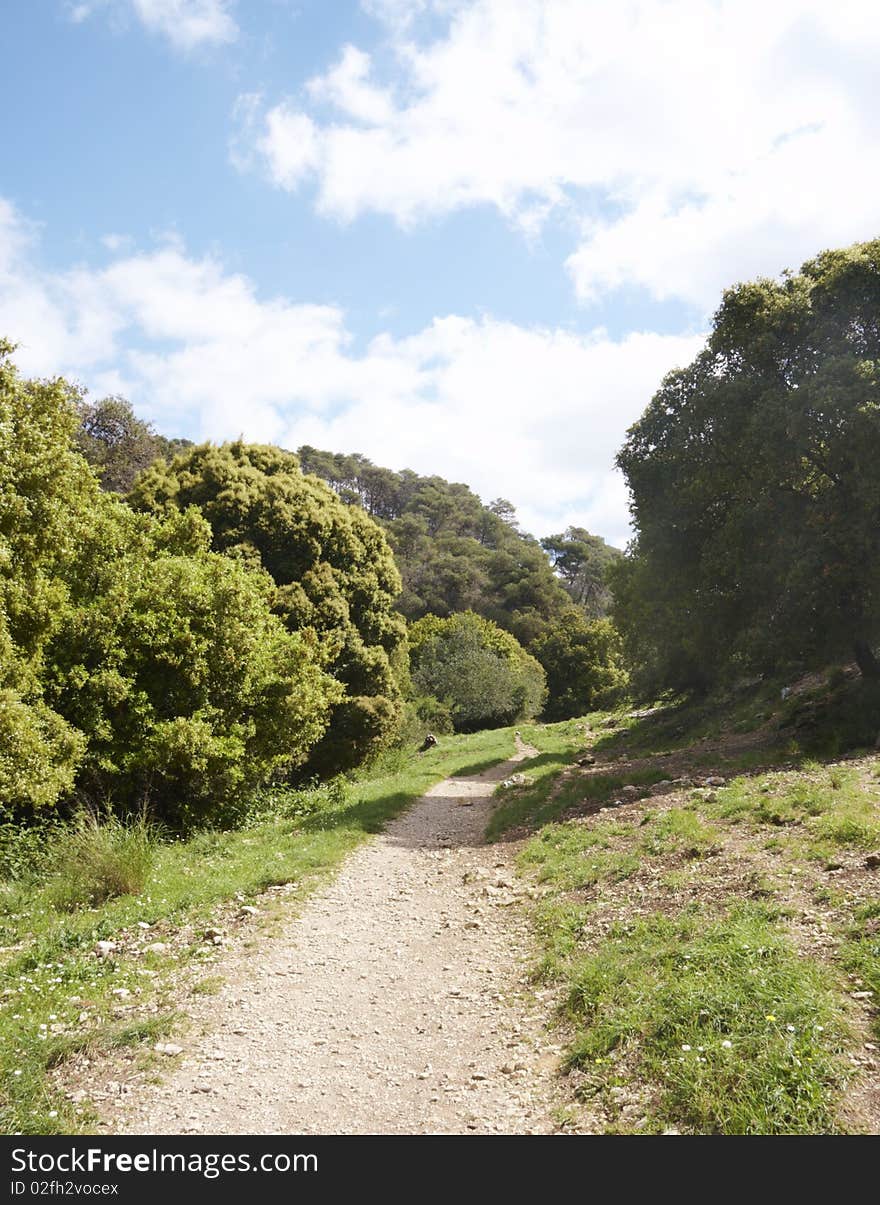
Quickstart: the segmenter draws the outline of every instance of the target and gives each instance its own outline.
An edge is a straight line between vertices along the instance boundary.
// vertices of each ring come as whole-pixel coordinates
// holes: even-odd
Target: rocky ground
[[[529,988],[527,974],[532,944],[521,896],[529,890],[512,875],[512,845],[487,846],[482,842],[496,784],[516,768],[509,762],[477,776],[444,780],[370,844],[353,853],[333,882],[313,896],[279,933],[252,947],[229,951],[217,968],[226,981],[217,996],[194,999],[187,1006],[194,1023],[174,1066],[158,1084],[132,1081],[107,1102],[103,1130],[118,1133],[552,1133],[564,1090],[557,1073],[559,1050],[546,1029],[551,1004]],[[516,762],[537,752],[519,741]]]

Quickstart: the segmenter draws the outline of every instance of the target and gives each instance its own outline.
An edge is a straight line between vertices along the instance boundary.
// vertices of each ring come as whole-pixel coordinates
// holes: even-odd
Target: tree
[[[344,504],[319,478],[302,474],[297,456],[274,447],[237,442],[218,446],[206,444],[184,451],[169,464],[158,461],[140,477],[130,497],[136,507],[158,514],[173,514],[194,505],[210,525],[213,548],[265,569],[275,582],[274,607],[290,632],[303,634],[323,650],[325,668],[344,689],[325,736],[312,751],[303,773],[329,774],[354,767],[373,754],[394,731],[400,718],[401,680],[405,673],[406,651],[405,625],[393,607],[401,582],[381,528],[359,507]]]
[[[449,482],[438,476],[422,477],[409,470],[397,473],[375,467],[364,456],[331,454],[304,445],[298,452],[304,471],[322,476],[343,499],[360,504],[382,524],[394,551],[403,584],[396,606],[410,622],[429,614],[447,616],[461,610],[473,610],[514,634],[523,643],[528,644],[554,616],[567,608],[568,599],[537,540],[518,529],[513,503],[499,498],[486,505],[464,484]]]
[[[568,612],[550,625],[534,644],[532,651],[543,667],[547,676],[548,699],[543,717],[550,722],[583,715],[593,709],[613,703],[626,687],[627,681],[620,638],[612,623],[606,619],[589,621],[580,609],[572,607]]]
[[[11,366],[9,344],[0,346],[0,739],[0,805],[22,811],[49,806],[75,793],[125,809],[147,803],[168,822],[181,825],[212,818],[274,772],[302,762],[323,733],[340,689],[322,670],[316,648],[307,638],[291,635],[271,612],[272,583],[267,574],[209,550],[210,529],[194,510],[159,518],[134,512],[116,495],[102,492],[93,471],[72,445],[77,423],[76,391],[64,381],[23,381]]]
[[[607,581],[607,570],[621,555],[619,551],[606,543],[601,537],[593,535],[582,527],[570,526],[562,533],[541,539],[541,545],[572,599],[592,618],[600,618],[607,614],[612,599]]]
[[[410,628],[411,681],[418,694],[435,697],[450,710],[456,731],[473,731],[510,724],[539,713],[545,694],[545,676],[541,665],[522,648],[514,637],[471,611],[444,618],[428,615]]]
[[[706,347],[689,367],[668,375],[641,420],[631,430],[617,460],[630,486],[637,537],[623,565],[614,571],[615,614],[629,648],[642,651],[653,666],[655,683],[678,687],[705,687],[724,673],[744,668],[768,671],[787,663],[814,667],[833,659],[854,657],[865,677],[880,676],[876,650],[880,629],[880,240],[822,254],[778,281],[763,279],[726,291]]]
[[[130,403],[122,397],[111,396],[94,403],[78,402],[80,422],[75,438],[77,447],[97,472],[103,489],[126,494],[131,488],[138,474],[159,458],[167,457],[190,445],[189,440],[170,440],[156,433],[152,426],[136,417]]]

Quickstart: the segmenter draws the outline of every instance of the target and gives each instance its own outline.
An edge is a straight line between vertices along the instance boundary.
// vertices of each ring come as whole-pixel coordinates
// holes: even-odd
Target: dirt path
[[[344,1133],[551,1132],[560,1090],[555,1071],[559,1055],[545,1031],[546,1010],[525,983],[530,936],[510,863],[512,848],[481,844],[495,786],[514,769],[510,761],[479,776],[442,781],[375,840],[354,853],[331,884],[312,897],[278,937],[267,938],[258,951],[242,951],[219,968],[228,978],[220,994],[195,1005],[204,1036],[194,1036],[179,1065],[162,1083],[133,1093],[108,1125],[120,1133]],[[519,741],[516,762],[537,752]]]

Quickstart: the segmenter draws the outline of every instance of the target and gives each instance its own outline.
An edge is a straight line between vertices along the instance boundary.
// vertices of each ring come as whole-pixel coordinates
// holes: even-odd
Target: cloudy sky
[[[364,453],[378,463],[467,481],[485,498],[511,498],[525,527],[540,535],[577,522],[620,544],[627,538],[626,494],[613,455],[667,370],[693,358],[725,286],[757,274],[774,275],[820,249],[880,234],[879,8],[873,0],[416,0],[9,0],[3,6],[5,55],[0,85],[0,333],[20,344],[17,361],[30,374],[71,376],[97,397],[121,392],[165,434],[217,439],[238,437]]]

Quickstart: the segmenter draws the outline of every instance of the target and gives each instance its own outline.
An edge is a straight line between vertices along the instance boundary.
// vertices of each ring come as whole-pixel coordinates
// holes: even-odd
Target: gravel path
[[[373,1133],[552,1132],[554,1104],[559,1104],[558,1048],[550,1044],[545,1027],[546,1008],[526,984],[526,966],[532,944],[508,845],[487,846],[481,843],[495,786],[514,769],[510,762],[474,777],[448,779],[436,786],[381,836],[353,853],[332,883],[315,894],[278,937],[266,938],[258,951],[239,951],[218,967],[228,979],[220,994],[194,1005],[205,1036],[193,1038],[179,1065],[157,1086],[143,1086],[112,1120],[115,1133]],[[537,752],[519,742],[514,763]]]

